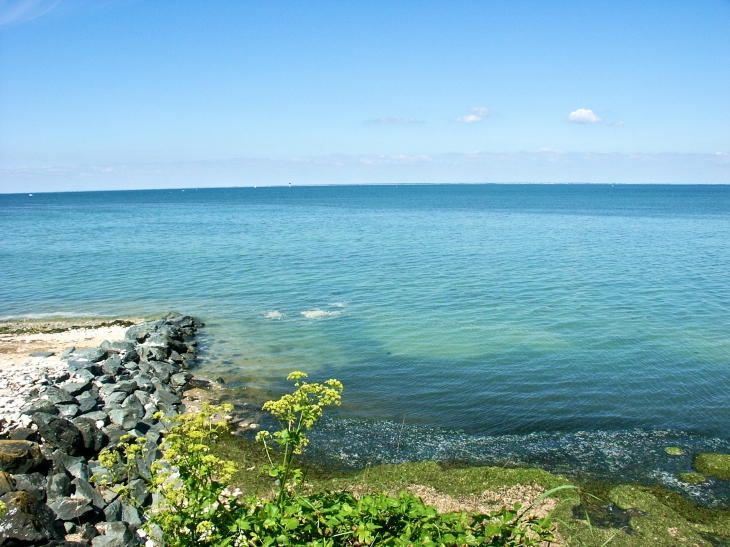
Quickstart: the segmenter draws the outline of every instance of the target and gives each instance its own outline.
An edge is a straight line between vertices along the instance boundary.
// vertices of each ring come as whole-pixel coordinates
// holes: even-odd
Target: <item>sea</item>
[[[223,379],[234,400],[256,393],[277,398],[290,387],[285,378],[293,370],[305,371],[313,382],[337,377],[345,386],[343,406],[330,410],[314,432],[311,453],[337,466],[354,467],[412,460],[462,461],[503,465],[531,465],[600,480],[630,480],[662,484],[707,505],[730,505],[729,485],[716,479],[700,485],[684,484],[676,474],[690,470],[697,452],[730,452],[730,187],[717,185],[407,185],[220,188],[0,195],[0,320],[158,316],[173,309],[204,320],[198,376]],[[668,456],[667,446],[683,448],[683,456]]]

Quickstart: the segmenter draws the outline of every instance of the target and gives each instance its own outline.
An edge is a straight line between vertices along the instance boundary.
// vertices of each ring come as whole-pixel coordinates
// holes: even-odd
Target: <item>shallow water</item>
[[[706,439],[726,439],[730,434],[730,192],[729,186],[444,185],[422,186],[258,188],[16,195],[0,195],[0,317],[157,315],[171,308],[200,316],[207,322],[201,375],[226,376],[231,387],[262,386],[277,394],[287,387],[281,379],[294,368],[309,372],[313,379],[339,378],[346,386],[345,403],[336,415],[346,420],[405,424],[414,431],[430,428],[462,431],[463,439],[624,431],[671,431]]]

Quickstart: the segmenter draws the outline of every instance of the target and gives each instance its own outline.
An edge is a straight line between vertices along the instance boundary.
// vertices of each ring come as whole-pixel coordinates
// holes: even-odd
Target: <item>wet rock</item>
[[[24,491],[18,491],[3,495],[0,499],[6,504],[7,510],[4,516],[0,520],[0,545],[40,545],[55,539],[62,539],[54,527],[54,516],[51,510],[39,500]]]
[[[0,471],[4,471],[11,474],[28,472],[39,466],[44,460],[38,444],[30,441],[8,440],[0,440]]]
[[[46,488],[46,493],[48,501],[53,501],[70,496],[71,492],[71,480],[66,472],[53,474],[48,478]]]
[[[90,500],[82,498],[60,498],[48,505],[59,520],[66,521],[75,521],[88,514],[94,512]]]
[[[76,456],[81,454],[84,448],[83,438],[81,433],[73,423],[66,419],[43,413],[35,413],[32,417],[34,422],[37,424],[39,432],[47,444],[52,447],[61,449],[66,453],[72,456]]]

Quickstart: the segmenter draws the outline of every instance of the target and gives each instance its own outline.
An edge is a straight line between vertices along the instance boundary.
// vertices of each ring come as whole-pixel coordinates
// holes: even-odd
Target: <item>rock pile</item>
[[[61,546],[125,547],[138,544],[137,530],[142,522],[137,508],[119,497],[114,490],[96,486],[89,481],[93,475],[108,472],[99,464],[98,455],[102,449],[115,446],[125,434],[146,439],[147,455],[139,464],[139,476],[128,483],[136,503],[143,506],[152,502],[146,486],[151,464],[159,455],[157,448],[163,426],[154,416],[159,411],[168,416],[182,412],[182,392],[194,379],[188,369],[196,357],[196,330],[203,324],[173,311],[162,320],[134,325],[126,331],[124,340],[103,343],[97,348],[78,350],[71,348],[60,357],[66,361],[65,366],[46,367],[34,376],[31,370],[23,370],[11,378],[0,378],[0,384],[12,390],[12,395],[5,397],[0,435],[0,499],[6,504],[7,512],[0,520],[0,546],[42,545]]]

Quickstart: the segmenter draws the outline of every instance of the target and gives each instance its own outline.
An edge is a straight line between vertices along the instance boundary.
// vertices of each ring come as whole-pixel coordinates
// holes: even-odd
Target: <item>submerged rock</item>
[[[697,456],[694,461],[694,467],[702,474],[722,480],[730,480],[730,454],[708,453],[702,453]]]

